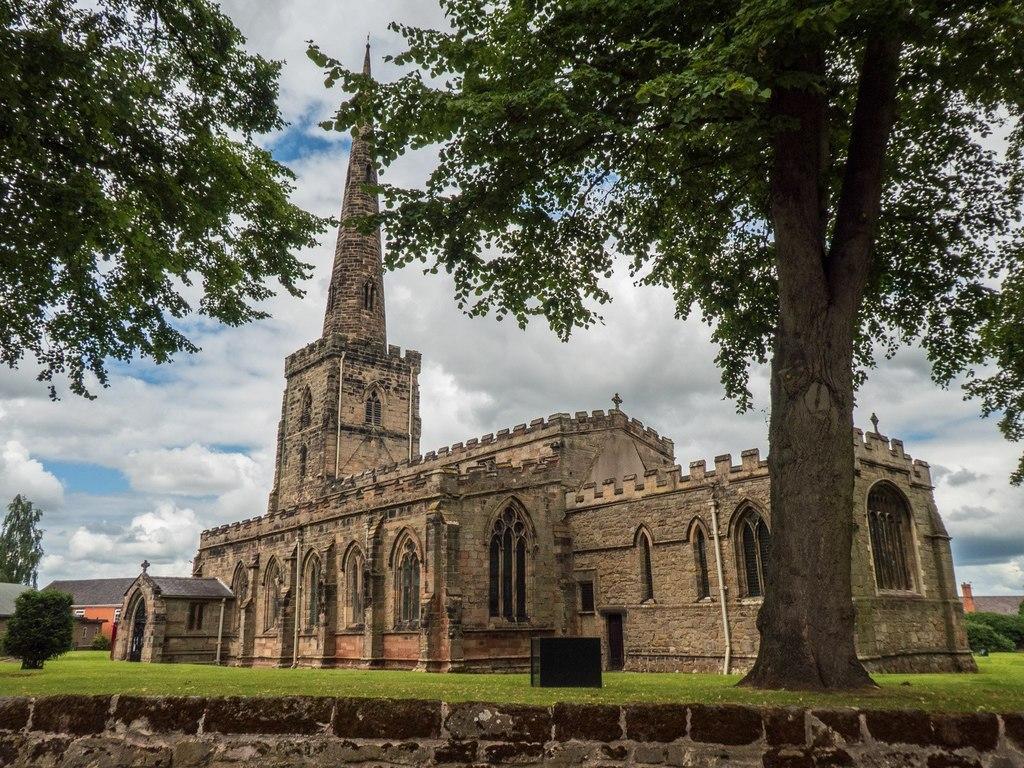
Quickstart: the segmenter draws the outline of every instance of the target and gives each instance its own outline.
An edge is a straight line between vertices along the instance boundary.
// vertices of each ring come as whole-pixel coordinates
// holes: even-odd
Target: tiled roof
[[[32,588],[21,584],[0,583],[0,617],[12,616],[14,614],[16,598],[23,592]]]
[[[66,580],[55,581],[44,588],[69,593],[73,596],[73,604],[77,606],[99,606],[120,605],[127,590],[136,578],[112,578],[105,579]]]
[[[234,597],[232,591],[218,579],[210,577],[203,578],[185,577],[171,577],[151,576],[152,580],[164,597],[184,597],[217,599]]]
[[[1024,596],[974,596],[973,600],[976,612],[987,612],[1013,615],[1018,614],[1019,608],[1022,602],[1024,602]]]

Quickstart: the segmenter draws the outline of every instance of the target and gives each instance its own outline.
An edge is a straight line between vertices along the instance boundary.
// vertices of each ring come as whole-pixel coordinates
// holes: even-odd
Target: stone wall
[[[606,705],[560,704],[548,707],[397,700],[305,698],[152,698],[129,696],[59,697],[0,699],[0,765],[30,768],[148,766],[166,768],[221,768],[259,764],[264,768],[277,766],[542,765],[809,768],[816,766],[852,766],[905,768],[1013,768],[1024,765],[1024,714],[930,714],[913,711],[762,709],[731,705]]]

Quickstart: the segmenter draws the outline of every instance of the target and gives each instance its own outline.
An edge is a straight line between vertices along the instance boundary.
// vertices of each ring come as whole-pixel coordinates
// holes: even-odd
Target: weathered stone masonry
[[[859,711],[851,709],[766,709],[729,705],[595,705],[563,703],[548,707],[398,700],[306,698],[151,698],[120,695],[0,699],[0,766],[27,768],[111,768],[129,766],[160,768],[221,768],[232,765],[293,766],[523,765],[650,766],[809,768],[816,766],[869,766],[873,768],[1011,768],[1024,765],[1024,715],[983,713],[931,714],[914,711]]]
[[[735,462],[727,455],[678,467],[672,441],[619,409],[558,413],[420,455],[420,353],[387,343],[380,233],[364,233],[352,218],[378,211],[365,132],[354,132],[323,336],[287,357],[273,488],[265,514],[202,532],[192,576],[221,584],[226,593],[224,616],[202,596],[157,594],[142,577],[123,605],[115,656],[167,661],[218,661],[240,665],[393,667],[436,671],[525,669],[531,638],[540,634],[601,636],[608,669],[738,671],[749,668],[757,650],[756,620],[771,556],[768,464],[752,449]],[[966,644],[947,534],[935,505],[928,465],[905,455],[902,443],[877,433],[855,431],[853,583],[859,656],[875,670],[969,670],[975,668]]]

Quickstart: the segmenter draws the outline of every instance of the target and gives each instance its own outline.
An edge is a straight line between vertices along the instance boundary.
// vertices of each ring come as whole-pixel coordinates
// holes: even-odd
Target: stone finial
[[[621,405],[623,401],[618,392],[616,392],[612,399],[614,410],[619,410]]]
[[[142,573],[147,573],[148,569],[151,565],[149,561],[144,559],[144,560],[141,564]]]
[[[873,412],[870,418],[870,420],[873,426],[873,431],[876,435],[879,434],[878,428],[879,420],[876,414]]]

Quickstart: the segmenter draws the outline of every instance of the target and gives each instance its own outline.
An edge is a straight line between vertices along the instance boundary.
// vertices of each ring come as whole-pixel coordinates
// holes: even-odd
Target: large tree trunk
[[[822,89],[805,85],[776,89],[771,108],[777,121],[771,173],[772,214],[779,286],[779,317],[772,362],[769,471],[771,475],[771,543],[764,603],[757,619],[761,642],[756,663],[742,684],[755,687],[810,690],[866,688],[875,685],[856,656],[851,578],[851,552],[854,522],[853,379],[853,346],[880,206],[885,149],[893,120],[900,45],[893,37],[877,36],[866,45],[841,194],[837,203],[831,248],[826,243],[829,216],[827,103]],[[825,75],[825,50],[806,47],[793,57],[791,67],[812,79]]]

